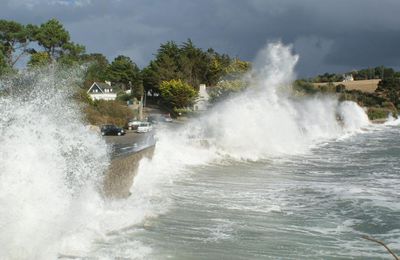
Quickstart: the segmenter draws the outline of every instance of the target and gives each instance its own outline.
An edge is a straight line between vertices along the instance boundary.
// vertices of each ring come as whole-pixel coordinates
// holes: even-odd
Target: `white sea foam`
[[[384,125],[389,126],[396,126],[400,125],[400,117],[398,118],[394,118],[392,114],[389,114],[389,115],[386,122],[385,121]]]

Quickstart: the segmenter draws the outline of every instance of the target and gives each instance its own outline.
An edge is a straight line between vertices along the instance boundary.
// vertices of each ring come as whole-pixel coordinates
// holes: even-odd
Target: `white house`
[[[344,74],[343,77],[343,79],[344,77],[343,82],[354,81],[353,75],[351,74],[347,74],[349,75]]]
[[[197,111],[202,111],[207,110],[209,102],[208,103],[209,98],[209,94],[207,93],[206,86],[205,84],[200,84],[199,89],[198,98],[194,106],[194,110]]]
[[[94,82],[87,92],[93,101],[94,100],[115,100],[117,96],[116,92],[113,91],[115,90],[111,87],[111,83],[107,81],[104,83],[98,82]]]

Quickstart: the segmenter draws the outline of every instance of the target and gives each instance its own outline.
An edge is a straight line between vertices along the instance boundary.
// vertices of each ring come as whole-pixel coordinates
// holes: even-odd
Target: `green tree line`
[[[189,39],[181,44],[171,41],[161,44],[154,57],[145,68],[140,69],[130,57],[119,55],[111,63],[102,53],[86,53],[85,46],[73,42],[68,31],[64,27],[61,22],[55,19],[51,19],[44,23],[39,25],[28,24],[24,25],[14,21],[0,20],[0,76],[9,73],[16,72],[16,66],[23,56],[28,56],[27,68],[34,68],[47,65],[55,62],[62,66],[70,66],[88,64],[83,86],[86,90],[94,81],[111,81],[116,88],[123,90],[132,88],[133,92],[130,96],[122,95],[122,99],[139,98],[145,93],[150,93],[151,96],[161,98],[164,104],[170,108],[180,108],[188,106],[193,103],[196,97],[191,94],[189,99],[181,102],[171,102],[171,97],[165,97],[166,92],[162,91],[162,87],[167,85],[175,89],[170,93],[177,93],[183,91],[182,84],[187,85],[195,91],[201,83],[216,87],[222,79],[235,79],[250,69],[250,63],[217,52],[211,48],[204,50],[198,47]]]
[[[360,80],[381,79],[400,78],[400,72],[396,72],[393,68],[382,66],[373,67],[364,69],[350,71],[343,74],[333,73],[326,73],[318,75],[309,79],[304,79],[302,80],[318,83],[336,82],[340,82],[344,80],[344,75],[352,75],[355,80]]]

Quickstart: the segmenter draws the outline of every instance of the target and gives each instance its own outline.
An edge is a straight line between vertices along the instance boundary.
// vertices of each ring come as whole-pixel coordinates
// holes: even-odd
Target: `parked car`
[[[163,118],[164,122],[172,122],[173,121],[169,113],[164,115],[163,114]]]
[[[129,121],[128,124],[128,129],[131,130],[137,130],[138,126],[143,122],[136,120],[131,120],[133,121]]]
[[[150,122],[140,122],[142,123],[138,126],[137,131],[139,133],[143,133],[148,132],[152,130],[152,126]]]
[[[148,116],[147,121],[153,124],[157,124],[161,122],[171,122],[173,121],[170,115],[171,114],[152,114]]]
[[[108,125],[102,125],[101,128],[101,133],[103,136],[108,135],[116,135],[120,136],[125,134],[125,131],[123,129],[111,124],[106,124]]]

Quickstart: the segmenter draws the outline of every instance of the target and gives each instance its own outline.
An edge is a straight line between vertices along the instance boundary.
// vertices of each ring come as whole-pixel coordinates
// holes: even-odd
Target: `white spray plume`
[[[256,160],[264,158],[305,152],[319,142],[338,137],[346,132],[355,130],[369,123],[364,111],[355,102],[347,102],[339,103],[335,97],[329,96],[321,96],[304,98],[295,98],[291,96],[291,85],[295,77],[294,68],[298,60],[298,56],[292,54],[291,46],[285,46],[278,42],[270,44],[258,55],[251,73],[250,87],[243,93],[221,103],[199,119],[191,122],[177,134],[164,135],[159,142],[160,147],[166,139],[174,139],[175,146],[182,142],[180,149],[188,149],[197,139],[207,144],[206,150],[216,152],[216,155],[222,155],[239,159],[245,159]],[[338,121],[339,117],[343,119],[343,123]]]
[[[0,110],[2,114],[0,121],[0,259],[55,259],[61,249],[63,240],[69,233],[79,229],[88,219],[90,209],[89,205],[95,201],[96,194],[95,190],[108,163],[108,157],[105,143],[98,135],[89,131],[81,121],[79,109],[70,99],[74,91],[71,86],[79,76],[73,71],[58,71],[55,67],[40,71],[24,71],[15,76],[2,81],[3,91],[10,93],[0,97]],[[87,193],[95,194],[88,200]]]

